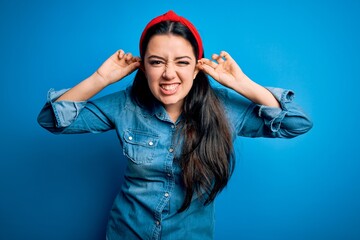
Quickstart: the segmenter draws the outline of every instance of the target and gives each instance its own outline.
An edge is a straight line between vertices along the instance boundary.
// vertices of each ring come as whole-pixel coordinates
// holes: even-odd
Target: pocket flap
[[[124,141],[130,144],[133,144],[152,148],[157,146],[159,139],[159,138],[157,135],[153,135],[148,133],[136,130],[133,130],[129,129],[124,132]]]

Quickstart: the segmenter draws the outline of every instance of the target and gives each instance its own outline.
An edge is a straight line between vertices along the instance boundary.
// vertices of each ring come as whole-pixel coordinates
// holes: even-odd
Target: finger
[[[125,69],[128,73],[129,74],[136,70],[136,69],[140,67],[140,62],[135,62],[131,63],[125,67]]]
[[[139,59],[138,57],[134,57],[131,53],[127,53],[126,56],[125,60],[126,64],[129,64],[139,61],[138,59]]]
[[[132,54],[131,53],[127,53],[125,56],[125,61],[128,62],[133,58]]]
[[[224,60],[221,55],[215,54],[213,54],[212,57],[212,59],[217,61],[219,63],[223,63],[224,61]]]
[[[133,57],[131,60],[131,62],[141,62],[141,58],[139,57]]]
[[[117,51],[117,54],[120,61],[124,56],[125,53],[123,53],[125,52],[121,49]]]
[[[233,60],[233,59],[230,54],[225,51],[221,51],[220,56],[226,59],[227,60]]]
[[[217,63],[208,59],[204,58],[200,60],[199,59],[199,63],[203,64],[201,65],[205,64],[213,68],[215,68],[219,65]]]
[[[218,80],[218,74],[211,66],[207,65],[202,65],[198,67],[200,68],[199,69],[203,71],[204,72],[209,75],[216,80]]]

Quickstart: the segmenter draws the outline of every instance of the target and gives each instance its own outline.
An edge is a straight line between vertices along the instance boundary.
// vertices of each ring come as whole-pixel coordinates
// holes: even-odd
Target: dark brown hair
[[[210,85],[209,79],[204,72],[200,71],[197,75],[195,79],[192,87],[185,99],[182,112],[183,120],[181,133],[184,139],[182,153],[179,160],[179,163],[182,170],[182,179],[186,192],[184,201],[178,212],[184,211],[190,206],[194,193],[205,199],[204,205],[210,204],[227,184],[230,178],[234,168],[234,158],[232,140],[232,134],[221,103]],[[165,21],[157,24],[149,29],[142,43],[142,49],[146,52],[147,46],[152,36],[160,34],[172,34],[183,37],[190,42],[193,48],[196,57],[199,49],[194,37],[187,27],[178,22]],[[142,70],[138,70],[133,83],[132,90],[132,97],[141,107],[152,107],[148,104],[156,101],[149,88],[145,75]]]

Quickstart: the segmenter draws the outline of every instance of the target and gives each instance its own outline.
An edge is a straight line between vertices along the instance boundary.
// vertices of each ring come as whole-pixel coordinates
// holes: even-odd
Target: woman
[[[212,60],[204,58],[202,42],[199,34],[196,29],[188,20],[170,11],[149,21],[142,34],[140,41],[140,58],[120,50],[113,55],[91,76],[69,90],[55,91],[50,89],[47,103],[39,114],[38,121],[45,128],[54,133],[67,133],[102,132],[115,129],[124,153],[128,160],[124,183],[113,205],[110,216],[107,231],[107,239],[213,239],[214,215],[214,199],[226,185],[232,173],[234,165],[233,148],[232,142],[236,136],[259,137],[277,137],[290,138],[307,132],[312,126],[311,120],[293,103],[293,91],[274,88],[267,89],[250,80],[242,71],[228,53],[213,54]],[[137,69],[133,84],[130,88],[90,101],[90,98],[107,86],[122,79]],[[225,87],[217,89],[210,86],[207,74]]]

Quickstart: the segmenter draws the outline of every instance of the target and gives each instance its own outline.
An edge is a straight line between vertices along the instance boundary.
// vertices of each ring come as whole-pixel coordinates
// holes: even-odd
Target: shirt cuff
[[[276,132],[280,129],[282,121],[286,115],[287,113],[287,106],[293,102],[294,96],[295,95],[293,91],[279,88],[275,88],[270,87],[266,88],[272,93],[275,98],[279,101],[281,108],[265,106],[266,105],[259,105],[259,113],[258,111],[259,117],[260,117],[264,119],[266,125],[270,128],[272,132]]]
[[[55,89],[50,89],[48,93],[47,102],[52,105],[51,106],[53,110],[56,122],[56,127],[61,128],[69,126],[78,116],[80,112],[84,107],[86,105],[87,101],[80,101],[76,102],[70,101],[60,101],[56,102],[56,100],[66,92],[70,89],[65,89],[57,91],[53,90]]]

